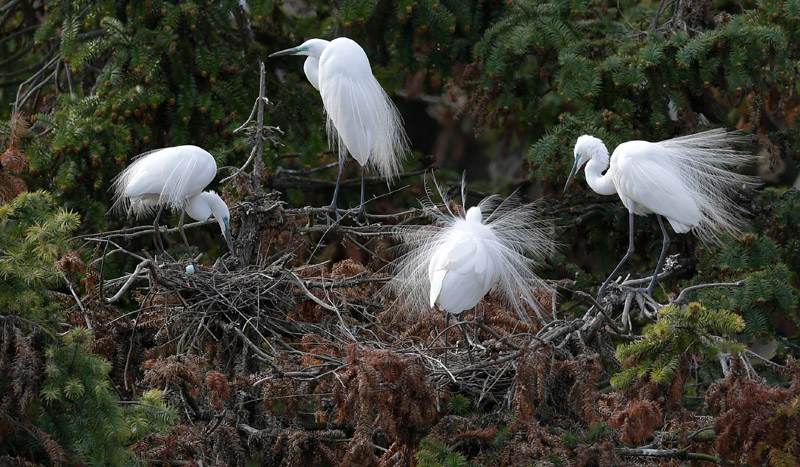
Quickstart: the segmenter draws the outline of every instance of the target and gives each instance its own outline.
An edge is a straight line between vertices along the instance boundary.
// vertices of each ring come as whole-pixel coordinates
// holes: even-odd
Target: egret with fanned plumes
[[[648,288],[635,290],[646,292],[650,297],[666,255],[670,239],[663,222],[665,217],[676,233],[694,232],[702,241],[717,242],[722,234],[736,234],[740,231],[745,211],[733,201],[732,197],[736,191],[744,187],[753,187],[759,184],[757,178],[728,171],[727,167],[745,164],[753,161],[753,154],[736,150],[733,146],[746,142],[739,132],[727,132],[722,128],[658,142],[630,141],[619,145],[609,159],[608,149],[600,139],[589,135],[579,137],[574,148],[575,161],[564,189],[584,164],[587,183],[597,193],[603,195],[617,194],[629,212],[629,246],[625,255],[599,290],[598,299],[602,296],[609,283],[634,252],[634,215],[656,214],[663,236],[662,251]]]
[[[202,191],[214,178],[218,169],[213,155],[196,146],[186,145],[155,150],[138,156],[133,163],[117,176],[113,183],[115,200],[113,208],[138,218],[157,212],[154,227],[156,240],[162,250],[160,235],[159,217],[164,207],[181,213],[179,224],[179,230],[188,250],[190,251],[183,227],[185,213],[197,221],[204,221],[213,216],[219,224],[229,249],[233,253],[233,245],[230,229],[230,215],[229,208],[219,195],[212,191]]]
[[[402,124],[402,119],[396,107],[373,75],[367,55],[361,47],[351,39],[341,37],[330,41],[319,39],[309,39],[299,46],[274,53],[269,56],[299,55],[306,56],[304,71],[308,80],[320,93],[327,116],[327,131],[329,144],[339,155],[339,171],[332,201],[330,207],[338,218],[337,199],[343,171],[348,151],[362,167],[361,200],[358,217],[364,213],[365,177],[367,165],[389,182],[398,176],[401,161],[409,151],[409,142]]]
[[[402,242],[401,248],[405,253],[392,264],[393,277],[387,286],[410,311],[418,313],[436,307],[445,312],[447,324],[451,315],[460,315],[463,311],[476,307],[482,298],[494,287],[497,294],[526,321],[530,319],[523,305],[541,308],[535,296],[535,290],[553,292],[551,287],[533,272],[532,268],[541,265],[556,248],[554,229],[550,223],[542,219],[541,212],[536,203],[522,204],[516,194],[503,200],[495,195],[483,199],[479,204],[468,209],[465,215],[451,211],[449,202],[440,190],[447,211],[443,212],[428,199],[422,201],[423,207],[435,221],[431,226],[402,226],[397,228],[396,234]]]

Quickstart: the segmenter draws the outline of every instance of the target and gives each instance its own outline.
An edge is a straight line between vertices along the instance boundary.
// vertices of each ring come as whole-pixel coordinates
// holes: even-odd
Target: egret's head
[[[604,146],[601,140],[591,135],[582,135],[577,140],[574,149],[574,163],[565,186],[564,191],[566,191],[571,181],[580,169],[593,157],[594,149],[598,144],[604,147]]]
[[[466,214],[465,218],[467,222],[476,223],[482,223],[482,213],[480,208],[476,206],[472,206],[474,207],[469,208]]]
[[[289,55],[300,55],[313,57],[319,59],[323,51],[329,43],[329,41],[315,38],[316,39],[309,39],[299,46],[273,53],[269,57],[273,57]]]
[[[230,252],[233,254],[234,250],[231,232],[230,225],[230,220],[229,215],[222,218],[221,228]]]
[[[228,207],[222,198],[213,191],[202,192],[187,200],[186,209],[186,213],[195,220],[203,221],[209,219],[212,215],[217,221],[225,238],[229,251],[233,254],[234,250],[230,228],[230,212]]]

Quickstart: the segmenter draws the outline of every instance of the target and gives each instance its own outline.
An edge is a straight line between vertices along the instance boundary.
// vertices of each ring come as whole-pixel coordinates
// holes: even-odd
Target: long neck
[[[609,156],[608,151],[604,144],[600,143],[590,147],[587,152],[586,156],[591,157],[585,168],[585,174],[587,182],[592,189],[597,193],[603,195],[611,195],[617,192],[611,176],[607,172],[604,176],[603,173],[609,166]]]
[[[229,228],[224,224],[230,220],[230,212],[228,207],[221,197],[215,193],[211,193],[213,195],[208,197],[209,201],[209,205],[212,213],[216,219],[223,233]]]
[[[318,77],[319,71],[319,59],[308,55],[304,63],[304,71],[307,78],[314,88],[319,91],[319,81]]]
[[[218,221],[221,227],[224,227],[223,218],[229,217],[229,210],[227,206],[220,196],[213,192],[202,192],[187,200],[186,209],[186,213],[195,220],[204,221],[208,219],[213,215]]]

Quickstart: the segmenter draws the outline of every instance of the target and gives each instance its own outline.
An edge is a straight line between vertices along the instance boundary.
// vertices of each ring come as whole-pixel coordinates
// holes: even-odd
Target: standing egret
[[[655,271],[648,287],[640,290],[651,296],[669,245],[669,237],[661,216],[666,218],[676,233],[685,233],[691,230],[703,241],[717,242],[720,234],[737,234],[740,230],[744,209],[735,204],[731,197],[741,187],[752,187],[759,183],[756,178],[727,171],[725,167],[750,162],[754,155],[733,149],[732,144],[745,142],[739,132],[727,132],[721,128],[699,133],[654,143],[640,140],[625,142],[616,148],[609,162],[609,153],[602,140],[590,135],[579,136],[574,148],[575,161],[564,189],[568,188],[570,181],[585,163],[586,181],[594,191],[602,195],[618,194],[629,213],[629,246],[625,255],[599,290],[598,298],[601,298],[608,284],[634,252],[634,215],[656,214],[663,236],[663,245]]]
[[[189,251],[188,243],[183,229],[184,213],[196,220],[204,221],[214,216],[219,224],[230,251],[233,252],[233,244],[230,231],[230,212],[224,201],[213,191],[202,191],[213,179],[217,171],[215,159],[210,153],[196,146],[186,145],[155,150],[138,156],[133,163],[116,177],[113,183],[115,198],[113,209],[124,211],[137,218],[150,214],[158,208],[154,225],[157,243],[162,243],[159,235],[160,227],[158,223],[161,212],[164,207],[181,212],[179,230]]]
[[[413,312],[419,312],[435,307],[446,312],[446,329],[451,315],[459,315],[465,310],[474,308],[493,286],[507,304],[515,309],[522,319],[530,320],[522,305],[539,306],[533,291],[552,289],[530,269],[541,264],[547,256],[555,251],[554,228],[540,217],[540,210],[536,204],[521,204],[516,194],[502,201],[494,195],[482,200],[479,205],[469,208],[464,216],[450,211],[448,199],[442,196],[447,212],[441,212],[429,199],[422,202],[424,208],[436,221],[431,226],[403,226],[397,228],[396,233],[403,243],[401,247],[406,253],[392,264],[394,275],[387,287]]]
[[[373,75],[367,55],[357,43],[348,38],[342,37],[330,41],[319,39],[309,39],[299,46],[274,53],[269,56],[300,55],[307,56],[304,65],[304,72],[309,81],[320,93],[327,116],[326,128],[330,147],[339,153],[339,171],[332,201],[329,208],[335,212],[338,219],[337,198],[348,151],[362,167],[361,200],[358,217],[364,213],[365,170],[367,165],[389,182],[398,176],[400,163],[410,149],[408,140],[402,124],[402,119],[397,109]]]

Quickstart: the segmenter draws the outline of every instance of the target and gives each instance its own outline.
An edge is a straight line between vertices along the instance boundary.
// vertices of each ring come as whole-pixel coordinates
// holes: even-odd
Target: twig
[[[671,303],[675,305],[680,305],[687,301],[686,294],[693,291],[701,289],[716,287],[743,287],[746,283],[746,279],[743,279],[735,282],[725,283],[714,283],[700,284],[692,286],[687,287],[680,292],[677,298]]]
[[[639,448],[616,448],[615,451],[620,457],[644,457],[667,458],[698,460],[717,463],[721,463],[722,459],[708,454],[688,452],[688,449],[661,449]]]
[[[254,146],[248,159],[242,167],[232,174],[221,181],[222,184],[235,177],[245,169],[252,160],[253,162],[253,189],[255,193],[261,193],[261,185],[263,181],[261,177],[262,169],[262,160],[265,140],[267,139],[264,134],[264,105],[270,103],[268,99],[265,95],[265,67],[263,61],[259,61],[260,71],[259,95],[249,117],[241,126],[234,130],[234,134],[244,130],[248,123],[252,121],[253,114],[256,113],[256,121],[254,141]],[[270,127],[270,131],[277,131],[283,133],[279,127]]]
[[[117,292],[114,296],[105,300],[106,303],[110,304],[116,302],[129,288],[135,280],[139,279],[139,275],[144,268],[154,268],[156,267],[153,261],[149,259],[146,259],[138,264],[135,269],[134,272],[129,275],[128,278],[123,285]]]
[[[89,330],[94,330],[88,316],[88,313],[83,305],[81,300],[77,295],[70,280],[64,277],[64,279],[68,286],[70,291],[78,306],[85,320],[86,325]]]
[[[318,298],[313,294],[309,290],[305,285],[302,279],[293,272],[290,272],[291,276],[306,295],[309,298],[317,304],[330,311],[334,312],[337,316],[342,327],[354,343],[358,341],[348,328],[338,308],[331,304],[326,303]]]

